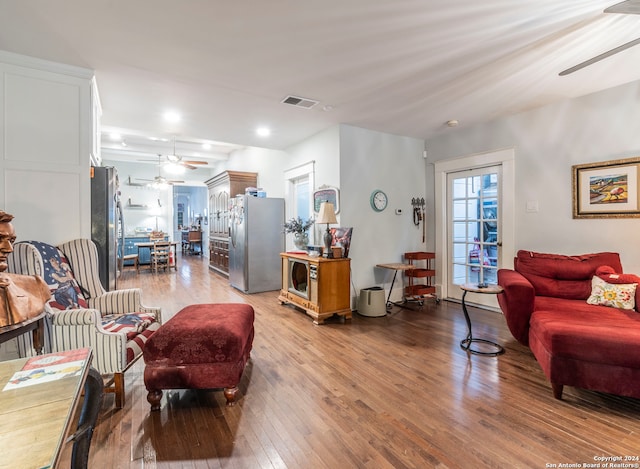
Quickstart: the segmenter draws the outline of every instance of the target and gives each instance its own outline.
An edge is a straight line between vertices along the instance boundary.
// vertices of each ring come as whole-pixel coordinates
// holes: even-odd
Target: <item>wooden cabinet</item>
[[[229,228],[229,215],[230,199],[239,194],[244,194],[246,187],[255,187],[257,183],[257,173],[251,172],[225,171],[206,181],[208,189],[209,225],[209,268],[228,276]]]
[[[328,318],[336,314],[351,320],[352,314],[350,304],[350,258],[329,259],[318,257],[314,258],[303,254],[281,253],[282,263],[282,287],[278,298],[282,304],[290,303],[302,309],[313,318],[315,324],[321,324]]]

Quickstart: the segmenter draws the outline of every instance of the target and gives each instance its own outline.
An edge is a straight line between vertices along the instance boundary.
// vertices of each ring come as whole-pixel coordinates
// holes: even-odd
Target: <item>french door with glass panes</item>
[[[475,169],[449,173],[447,177],[448,221],[448,264],[448,291],[450,297],[460,299],[462,294],[460,286],[465,283],[479,284],[484,283],[496,284],[497,280],[497,271],[500,264],[501,214],[500,205],[501,183],[501,166],[492,166]],[[489,306],[496,302],[494,298],[477,298],[481,301],[486,300]],[[494,295],[479,295],[479,297],[491,297]]]

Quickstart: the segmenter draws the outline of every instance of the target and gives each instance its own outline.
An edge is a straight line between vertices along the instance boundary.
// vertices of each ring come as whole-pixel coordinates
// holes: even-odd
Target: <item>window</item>
[[[285,171],[285,177],[286,185],[285,189],[286,215],[287,220],[298,216],[304,220],[313,217],[312,196],[315,187],[314,180],[314,163],[313,161]],[[313,230],[310,230],[310,241],[315,243],[315,234]]]
[[[310,197],[309,178],[308,176],[304,176],[293,181],[294,191],[294,216],[299,216],[301,219],[306,220],[311,217],[310,210]]]

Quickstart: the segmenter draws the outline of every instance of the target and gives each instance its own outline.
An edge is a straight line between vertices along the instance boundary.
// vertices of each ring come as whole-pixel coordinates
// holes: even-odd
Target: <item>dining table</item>
[[[141,249],[148,249],[150,254],[155,243],[153,241],[149,241],[146,242],[134,243],[138,250],[138,258],[141,259],[140,252]],[[176,241],[168,241],[171,246],[173,253],[174,264],[177,270],[178,261],[177,258],[177,247],[179,243]],[[153,267],[149,263],[150,268]]]

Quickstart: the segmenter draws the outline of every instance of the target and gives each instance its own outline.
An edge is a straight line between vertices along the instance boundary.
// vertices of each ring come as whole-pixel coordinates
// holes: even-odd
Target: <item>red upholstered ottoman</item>
[[[250,356],[254,334],[254,310],[249,304],[200,304],[185,307],[157,330],[146,342],[143,353],[145,363],[144,380],[148,393],[147,399],[151,406],[151,410],[159,410],[163,389],[212,389],[223,388],[228,407],[234,405],[239,383],[246,363]]]

